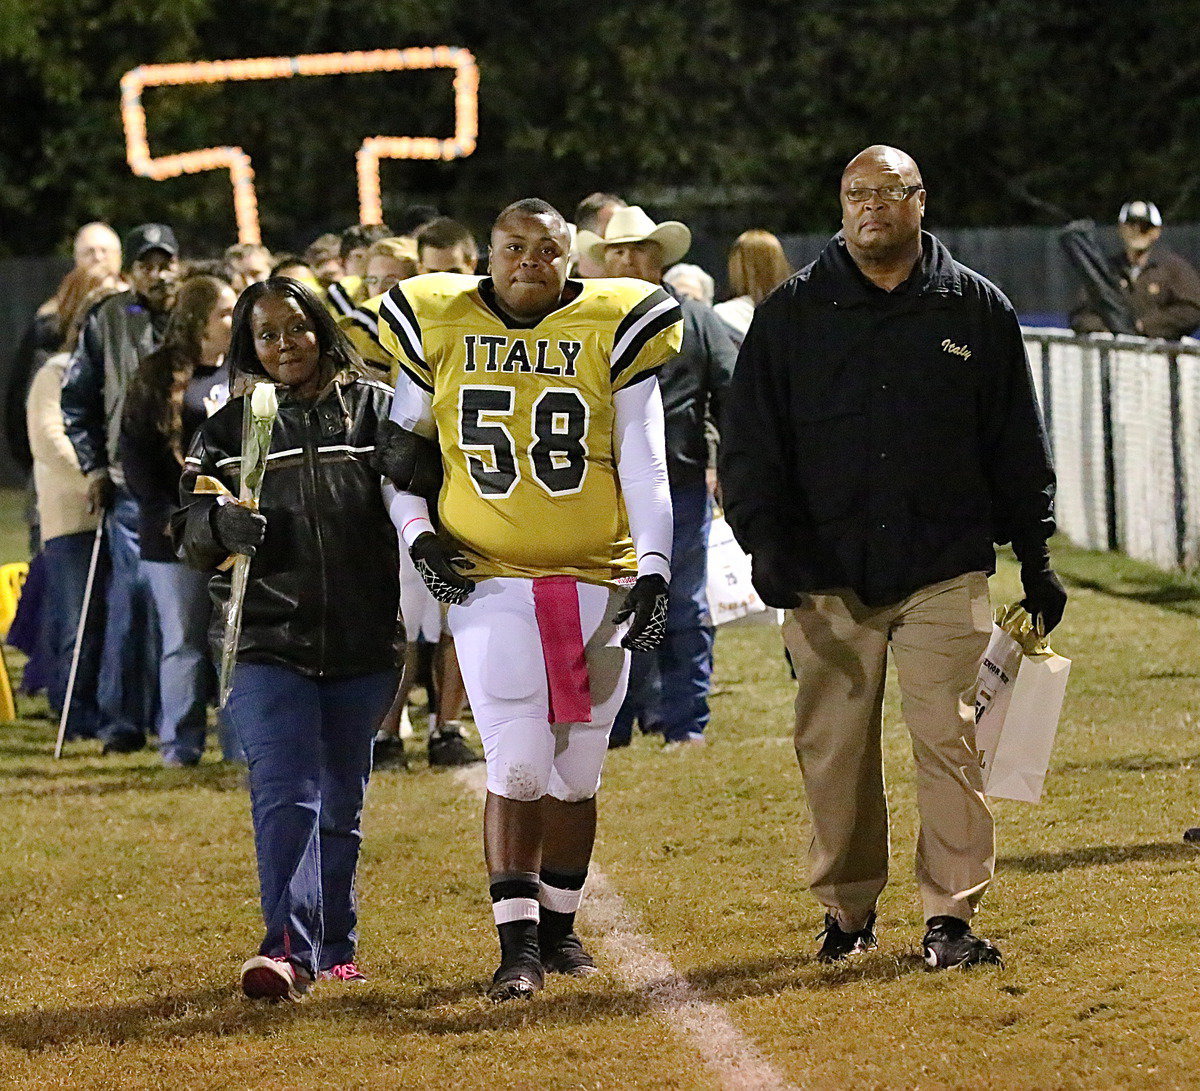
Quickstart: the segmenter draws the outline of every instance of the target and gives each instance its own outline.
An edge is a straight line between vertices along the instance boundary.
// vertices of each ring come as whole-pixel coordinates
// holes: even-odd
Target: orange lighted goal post
[[[171,86],[318,75],[344,75],[374,72],[445,68],[454,69],[455,129],[453,138],[386,136],[367,137],[356,152],[360,223],[382,223],[379,172],[380,158],[449,160],[470,155],[475,150],[478,127],[478,71],[473,55],[464,48],[442,46],[299,56],[145,65],[130,70],[121,78],[122,110],[128,163],[135,174],[159,180],[202,171],[227,169],[230,174],[239,242],[261,242],[251,159],[239,146],[214,147],[154,157],[150,154],[142,90],[152,86]]]

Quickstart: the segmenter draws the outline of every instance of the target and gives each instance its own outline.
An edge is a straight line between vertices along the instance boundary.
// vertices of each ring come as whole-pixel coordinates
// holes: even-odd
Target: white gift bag
[[[980,665],[976,695],[976,742],[983,772],[984,791],[987,795],[1031,802],[1040,801],[1072,662],[1053,652],[1031,628],[1029,614],[1017,605],[999,610],[989,646]]]
[[[712,518],[707,550],[707,575],[706,590],[710,614],[714,625],[718,626],[767,611],[766,606],[753,588],[751,576],[751,559],[738,545],[723,515],[716,513]],[[768,620],[774,620],[772,611]]]

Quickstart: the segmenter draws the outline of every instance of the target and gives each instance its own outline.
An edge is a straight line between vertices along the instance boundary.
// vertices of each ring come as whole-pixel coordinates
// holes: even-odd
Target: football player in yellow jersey
[[[391,417],[396,426],[379,448],[379,468],[398,486],[391,515],[432,593],[444,602],[488,764],[484,843],[502,959],[488,993],[495,1000],[528,996],[541,987],[547,970],[583,976],[596,970],[573,928],[595,836],[595,798],[612,721],[623,700],[630,648],[650,649],[663,637],[672,534],[662,409],[655,372],[681,345],[681,311],[662,289],[635,280],[568,280],[569,236],[563,216],[543,201],[529,199],[505,208],[492,229],[488,278],[448,274],[417,277],[396,286],[381,303],[379,338],[401,365]],[[437,532],[424,493],[437,495]]]

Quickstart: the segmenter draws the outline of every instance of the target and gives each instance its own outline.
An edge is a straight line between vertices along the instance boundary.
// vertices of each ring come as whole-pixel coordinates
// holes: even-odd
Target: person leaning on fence
[[[970,921],[994,874],[994,832],[974,743],[973,699],[977,668],[992,631],[987,576],[995,567],[993,543],[1011,541],[1019,560],[1027,607],[1050,631],[1062,617],[1066,595],[1051,569],[1048,549],[1055,482],[1017,318],[1007,299],[988,281],[953,260],[941,241],[921,230],[926,194],[915,161],[899,150],[875,145],[852,159],[841,179],[842,228],[813,264],[778,288],[754,313],[728,395],[720,467],[726,516],[740,544],[752,556],[754,585],[766,604],[789,610],[783,634],[799,679],[794,738],[811,814],[810,884],[826,913],[821,959],[832,962],[875,945],[875,905],[888,877],[888,828],[879,736],[888,648],[897,666],[904,717],[913,740],[920,826],[916,872],[926,920],[923,953],[931,968],[999,961],[999,951],[970,931]]]
[[[1192,333],[1200,326],[1200,273],[1186,260],[1159,243],[1164,228],[1161,214],[1154,202],[1135,200],[1124,203],[1119,213],[1117,228],[1121,243],[1120,252],[1102,256],[1096,249],[1092,259],[1099,276],[1109,284],[1113,304],[1123,304],[1128,319],[1111,332],[1133,332],[1148,337],[1176,340]],[[1095,287],[1090,292],[1086,286],[1077,305],[1070,315],[1071,329],[1078,333],[1104,332],[1113,326],[1111,317],[1106,321],[1103,295],[1095,300]],[[1064,240],[1068,253],[1079,267],[1068,241]],[[1078,229],[1077,225],[1070,225],[1064,235]]]
[[[362,376],[357,356],[315,294],[296,281],[281,277],[247,287],[236,305],[228,360],[234,393],[256,381],[277,383],[279,396],[258,512],[217,494],[238,492],[245,398],[237,396],[201,425],[189,451],[180,487],[182,506],[172,522],[184,559],[212,575],[214,659],[220,658],[232,578],[223,564],[231,554],[252,555],[227,713],[246,752],[265,931],[259,953],[241,967],[242,988],[252,998],[298,998],[318,976],[362,981],[356,965],[357,913],[354,885],[373,734],[395,690],[394,646],[398,603],[398,540],[387,513],[380,475],[367,464],[380,422],[388,419],[392,390]]]

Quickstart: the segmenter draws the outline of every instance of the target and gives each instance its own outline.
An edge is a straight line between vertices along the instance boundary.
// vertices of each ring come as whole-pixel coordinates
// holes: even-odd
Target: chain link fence
[[[1077,336],[1061,330],[1025,328],[1024,336],[1058,474],[1057,515],[1059,529],[1080,546],[1101,550],[1117,550],[1167,569],[1200,568],[1200,343],[1182,343],[1103,335]]]

